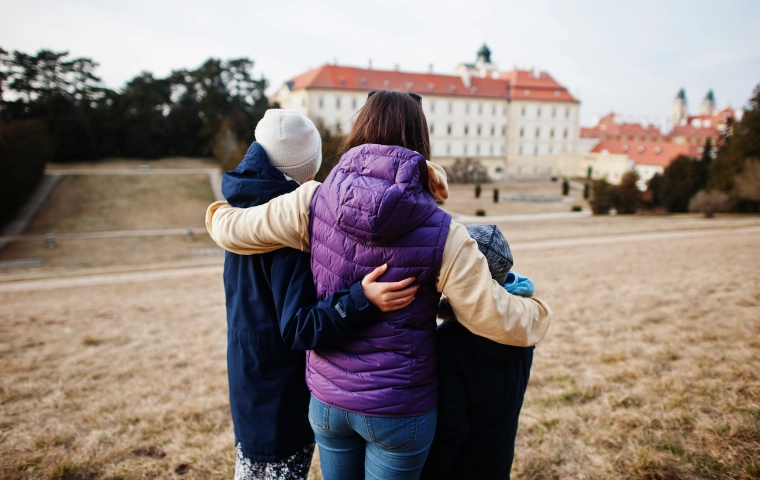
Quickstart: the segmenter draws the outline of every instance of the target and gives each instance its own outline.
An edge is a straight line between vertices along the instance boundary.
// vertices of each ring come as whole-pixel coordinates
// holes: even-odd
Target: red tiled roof
[[[548,74],[544,72],[537,76],[530,71],[522,71],[518,70],[500,73],[498,78],[482,78],[475,76],[471,77],[470,88],[465,86],[460,76],[367,69],[332,65],[324,65],[296,77],[287,82],[291,90],[311,88],[339,89],[368,91],[382,89],[396,89],[418,93],[422,95],[429,94],[482,98],[507,98],[508,94],[513,99],[561,101],[570,102],[578,102],[568,91]]]
[[[607,138],[616,139],[623,135],[629,138],[635,136],[644,137],[649,136],[654,138],[664,136],[660,130],[655,126],[650,124],[646,127],[639,123],[616,123],[614,119],[615,113],[609,113],[601,119],[597,125],[593,127],[581,129],[581,138],[599,138],[603,135]]]
[[[677,155],[690,155],[690,145],[686,144],[677,144],[664,141],[637,141],[610,139],[602,141],[592,149],[592,153],[600,153],[606,151],[611,154],[623,154],[627,156],[637,164],[646,165],[667,167]]]
[[[698,139],[704,139],[712,137],[717,137],[720,133],[714,126],[708,127],[697,128],[690,125],[680,126],[682,125],[676,125],[668,136],[675,137],[681,136],[689,138],[694,137]]]

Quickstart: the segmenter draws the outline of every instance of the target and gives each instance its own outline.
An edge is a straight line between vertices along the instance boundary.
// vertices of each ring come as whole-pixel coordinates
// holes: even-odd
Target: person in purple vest
[[[311,263],[317,295],[321,299],[356,282],[379,265],[389,265],[381,281],[391,282],[414,276],[419,287],[411,304],[396,312],[371,312],[372,320],[332,346],[308,351],[306,381],[312,395],[309,419],[314,430],[325,479],[418,479],[435,433],[438,392],[435,321],[440,295],[445,294],[461,324],[472,332],[503,344],[531,347],[543,338],[549,326],[552,311],[541,299],[514,297],[492,279],[485,258],[465,228],[435,204],[447,195],[445,175],[426,161],[431,153],[426,121],[417,95],[393,91],[371,92],[343,146],[343,156],[322,185],[309,181],[294,191],[255,208],[237,209],[219,201],[209,206],[205,223],[213,239],[225,249],[242,255],[262,253],[286,246],[311,252]]]

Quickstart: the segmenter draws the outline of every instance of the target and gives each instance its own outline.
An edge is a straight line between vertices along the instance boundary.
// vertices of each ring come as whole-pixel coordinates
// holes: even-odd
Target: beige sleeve
[[[315,192],[320,183],[311,180],[292,192],[275,198],[265,204],[249,208],[236,208],[223,201],[216,202],[210,205],[206,213],[206,227],[211,237],[219,246],[228,251],[244,255],[259,254],[285,247],[295,248],[306,252],[310,251],[309,222],[310,203]]]
[[[429,179],[428,184],[429,189],[436,201],[440,201],[448,199],[449,194],[447,182],[447,178],[445,170],[439,165],[429,161],[427,161],[427,166]]]
[[[479,250],[476,241],[471,238],[463,225],[452,222],[444,249],[442,265],[437,282],[437,287],[448,299],[459,322],[473,333],[502,344],[517,346],[529,346],[537,344],[544,336],[549,327],[552,311],[546,303],[535,297],[527,298],[511,295],[491,277],[485,257]]]

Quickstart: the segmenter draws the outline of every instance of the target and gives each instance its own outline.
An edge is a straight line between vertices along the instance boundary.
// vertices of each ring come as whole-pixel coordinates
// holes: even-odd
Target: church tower
[[[711,115],[715,110],[715,103],[714,94],[711,88],[707,93],[705,97],[702,101],[700,105],[700,109],[699,114],[702,115]]]
[[[684,124],[688,119],[688,113],[686,97],[684,88],[681,88],[678,93],[672,105],[671,113],[672,119],[675,125]]]

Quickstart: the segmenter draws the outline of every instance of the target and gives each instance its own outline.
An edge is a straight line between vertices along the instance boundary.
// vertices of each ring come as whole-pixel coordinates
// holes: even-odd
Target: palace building
[[[335,133],[346,134],[352,127],[358,110],[363,106],[370,91],[384,89],[398,90],[419,93],[423,98],[423,107],[430,131],[432,160],[447,168],[459,159],[479,162],[491,178],[558,175],[558,154],[576,152],[579,135],[579,114],[580,102],[547,72],[515,69],[501,72],[491,60],[491,50],[484,44],[478,52],[475,63],[458,65],[451,76],[430,72],[425,73],[352,67],[327,64],[292,78],[280,87],[272,99],[283,108],[299,111],[313,120],[317,126]]]

